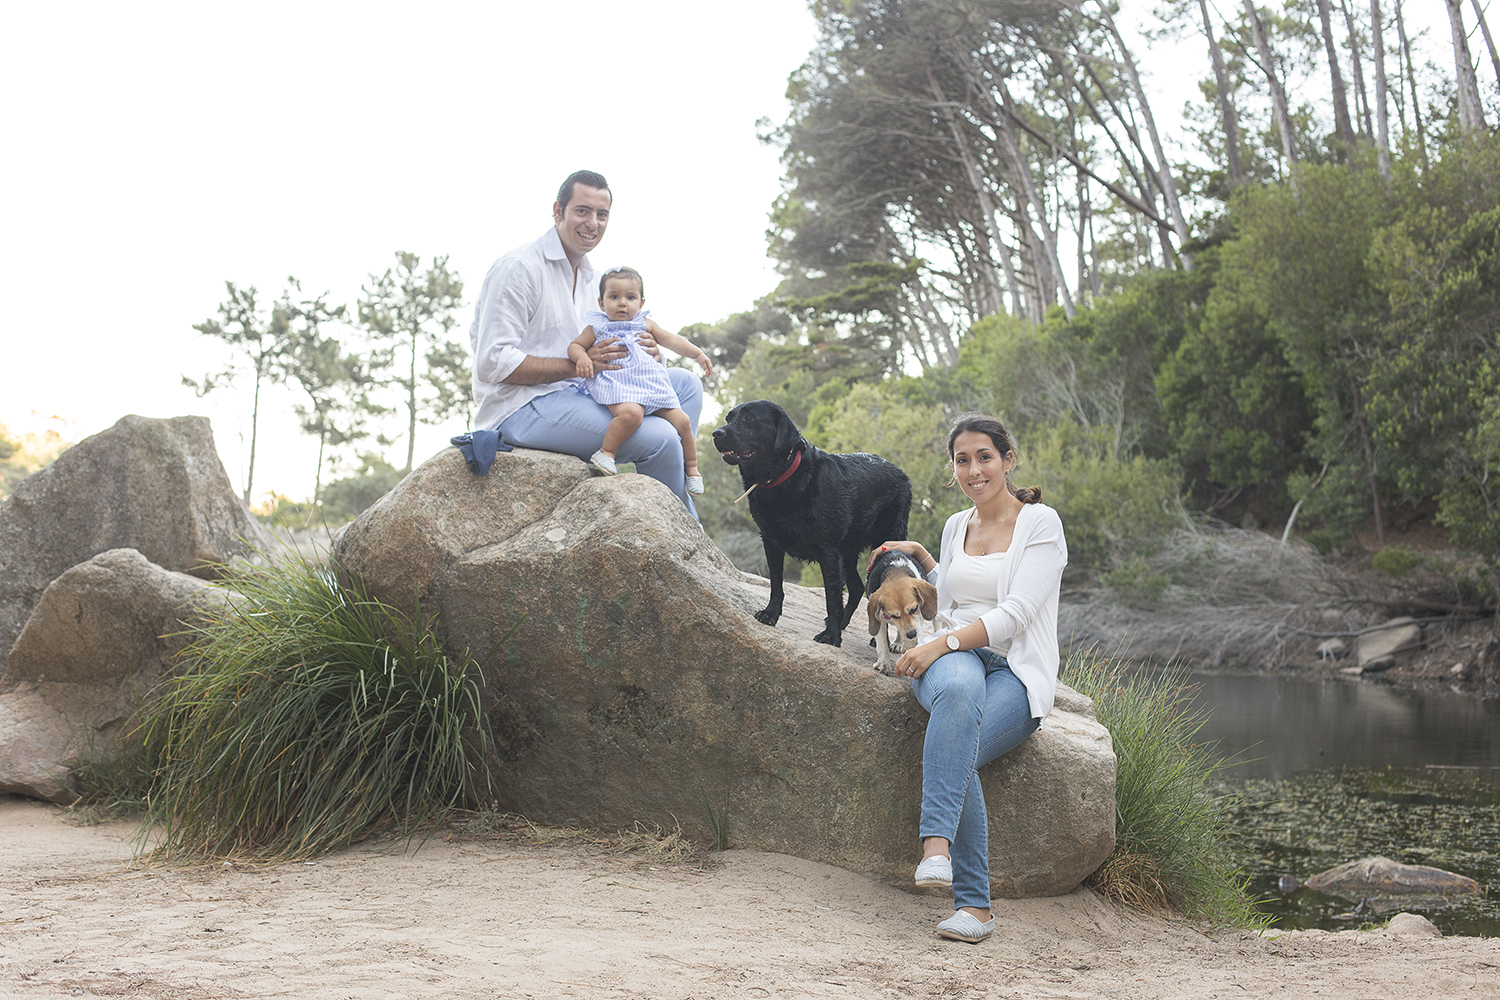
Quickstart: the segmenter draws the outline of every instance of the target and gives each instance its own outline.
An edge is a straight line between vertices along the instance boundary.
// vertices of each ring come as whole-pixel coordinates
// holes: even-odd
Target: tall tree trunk
[[[415,434],[417,423],[417,361],[419,333],[414,319],[413,323],[409,379],[407,384],[409,416],[408,443],[408,452],[404,471],[408,474],[412,471],[414,459]]]
[[[1344,156],[1352,158],[1355,139],[1348,106],[1346,90],[1339,65],[1337,50],[1331,31],[1331,17],[1329,0],[1317,0],[1317,6],[1330,73],[1335,120],[1336,134],[1344,149]]]
[[[1461,0],[1445,0],[1450,20],[1455,58],[1458,98],[1459,121],[1462,132],[1467,135],[1485,127],[1483,114],[1474,67],[1462,19]]]
[[[1351,381],[1356,418],[1369,472],[1369,483],[1372,499],[1372,505],[1377,544],[1383,548],[1385,544],[1382,504],[1378,481],[1378,475],[1374,453],[1364,416],[1358,384]]]
[[[1081,63],[1109,105],[1117,120],[1123,125],[1132,147],[1141,160],[1141,170],[1137,169],[1133,158],[1123,148],[1105,122],[1085,90],[1080,84],[1077,88],[1094,118],[1110,137],[1124,164],[1138,185],[1141,193],[1138,211],[1156,225],[1158,234],[1162,242],[1164,266],[1169,267],[1178,256],[1171,242],[1171,230],[1163,217],[1156,209],[1156,192],[1161,191],[1165,195],[1162,185],[1162,176],[1152,168],[1150,154],[1146,151],[1135,126],[1091,65],[1087,54],[1080,52]],[[1111,185],[1111,190],[1121,193]]]
[[[1286,95],[1275,70],[1275,61],[1253,0],[1243,0],[1247,19],[1268,83],[1272,98],[1274,114],[1289,171],[1298,161],[1295,143],[1295,135],[1289,115]]]
[[[1098,5],[1104,20],[1119,49],[1120,57],[1152,144],[1156,162],[1156,172],[1174,230],[1178,238],[1178,248],[1188,240],[1188,228],[1175,188],[1175,182],[1156,127],[1134,60],[1117,27],[1105,0],[1099,0]],[[1183,257],[1184,269],[1191,269],[1191,259]]]
[[[1374,52],[1376,141],[1379,173],[1388,182],[1391,174],[1391,162],[1389,148],[1387,79],[1384,60],[1385,52],[1381,10],[1378,0],[1371,0],[1372,43]]]
[[[1497,52],[1496,44],[1489,30],[1483,9],[1479,6],[1479,0],[1472,0],[1477,21],[1487,46],[1497,76],[1497,86],[1500,86],[1500,52]]]
[[[1363,72],[1358,30],[1353,17],[1352,11],[1346,0],[1339,0],[1345,18],[1349,41],[1353,77],[1362,123],[1362,134],[1367,138],[1373,137],[1370,103]]]
[[[1414,68],[1409,42],[1404,29],[1401,0],[1395,0],[1396,22],[1399,42],[1405,59],[1406,71],[1404,75],[1409,85],[1412,102],[1414,125],[1420,154],[1424,170],[1428,167],[1428,155],[1425,140],[1425,129],[1423,124]]]
[[[918,281],[913,283],[912,297],[916,300],[928,331],[928,336],[943,359],[946,366],[950,368],[956,365],[959,355],[958,345],[950,334],[948,326],[942,319],[931,301],[924,283]]]
[[[252,418],[249,458],[244,489],[243,502],[247,508],[250,504],[252,493],[258,431],[258,418],[259,396],[261,385],[261,367],[265,362],[258,359],[253,391]]]
[[[1040,196],[1009,119],[1014,114],[1013,103],[1006,87],[1000,82],[999,91],[1002,106],[1009,116],[998,121],[1005,126],[999,130],[998,137],[1003,150],[1011,162],[1013,174],[1041,229],[1042,248],[1045,258],[1039,263],[1044,264],[1056,286],[1048,291],[1045,300],[1048,304],[1060,298],[1066,316],[1072,320],[1076,315],[1076,310],[1058,254],[1056,236],[1048,220],[1045,201]],[[1043,268],[1038,267],[1038,282],[1042,283]]]
[[[1207,38],[1215,79],[1217,96],[1224,132],[1232,185],[1237,187],[1244,183],[1245,177],[1240,154],[1237,116],[1230,91],[1227,72],[1222,53],[1214,35],[1206,0],[1198,0],[1205,34]]]
[[[970,186],[974,191],[994,253],[1003,256],[1006,252],[995,215],[995,207],[987,184],[982,176],[957,116],[932,70],[928,68],[927,75],[930,86],[941,113],[949,126],[958,154]]]
[[[1086,293],[1091,287],[1089,264],[1087,253],[1087,235],[1090,229],[1091,219],[1091,202],[1086,177],[1081,173],[1076,173],[1076,196],[1078,201],[1079,211],[1077,237],[1077,264],[1078,272],[1077,287],[1079,300],[1083,301]]]

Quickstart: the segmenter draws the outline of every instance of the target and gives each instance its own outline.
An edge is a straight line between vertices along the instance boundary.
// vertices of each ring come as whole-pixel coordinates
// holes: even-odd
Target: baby
[[[644,310],[643,279],[633,268],[619,267],[606,271],[600,281],[599,311],[588,312],[589,324],[568,347],[568,357],[575,362],[577,376],[586,380],[582,390],[613,413],[601,446],[590,458],[591,463],[609,475],[616,472],[616,451],[637,429],[646,415],[658,415],[668,420],[679,433],[683,448],[687,493],[700,496],[705,491],[698,466],[694,434],[688,415],[683,411],[663,365],[639,345],[638,336],[648,332],[658,344],[682,356],[696,359],[709,376],[713,369],[708,355],[685,339],[657,325]],[[596,370],[587,352],[598,339],[616,338],[628,349],[617,370]]]

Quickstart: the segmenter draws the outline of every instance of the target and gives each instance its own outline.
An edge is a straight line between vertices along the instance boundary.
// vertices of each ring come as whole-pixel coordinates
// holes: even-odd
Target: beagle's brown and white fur
[[[916,559],[899,551],[889,550],[880,554],[871,567],[866,581],[867,605],[871,643],[878,650],[874,668],[888,675],[894,675],[894,663],[901,653],[915,646],[921,634],[921,619],[932,621],[936,616],[937,590],[924,578]],[[890,641],[890,630],[893,625],[896,632],[895,644]]]

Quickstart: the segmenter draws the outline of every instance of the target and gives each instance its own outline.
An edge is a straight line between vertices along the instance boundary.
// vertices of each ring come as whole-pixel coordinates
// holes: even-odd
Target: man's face
[[[558,233],[569,260],[576,266],[583,255],[594,249],[603,237],[610,213],[611,196],[608,190],[575,183],[571,199],[566,206],[554,202],[553,211]]]

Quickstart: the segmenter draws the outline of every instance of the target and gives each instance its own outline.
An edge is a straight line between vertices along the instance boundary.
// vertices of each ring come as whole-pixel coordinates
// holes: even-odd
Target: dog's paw
[[[831,629],[826,629],[814,637],[814,641],[831,645],[837,647],[841,647],[842,633],[839,631]]]
[[[756,620],[764,624],[772,626],[776,625],[780,616],[779,612],[773,613],[769,607],[753,614]]]
[[[884,675],[893,677],[896,676],[894,670],[894,661],[885,661],[878,659],[872,664],[874,670]]]

